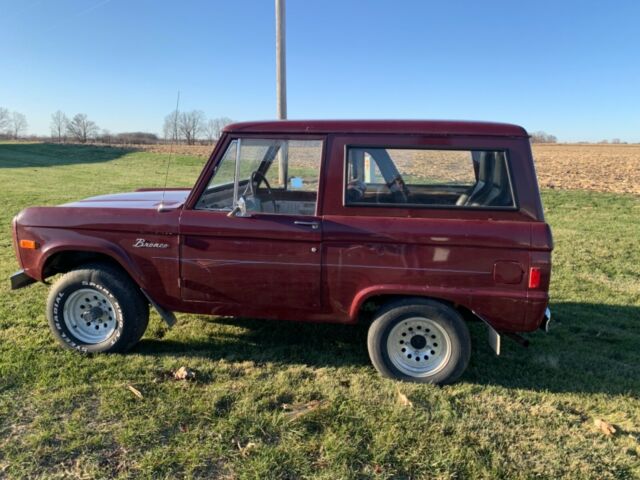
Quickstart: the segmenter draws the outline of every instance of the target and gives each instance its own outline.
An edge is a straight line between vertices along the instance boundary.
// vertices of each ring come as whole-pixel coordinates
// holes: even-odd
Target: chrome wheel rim
[[[422,378],[434,375],[445,367],[451,356],[451,340],[449,334],[436,322],[428,318],[420,317],[413,317],[401,321],[392,328],[387,339],[387,350],[390,361],[401,373],[409,376]]]
[[[92,288],[82,288],[70,294],[64,305],[63,314],[64,323],[71,335],[85,344],[98,344],[108,339],[114,332],[117,326],[115,306],[109,298],[101,292]]]

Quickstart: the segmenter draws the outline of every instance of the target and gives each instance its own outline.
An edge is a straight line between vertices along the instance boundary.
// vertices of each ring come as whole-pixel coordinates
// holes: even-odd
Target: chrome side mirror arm
[[[247,212],[246,202],[243,196],[240,196],[232,209],[227,215],[229,217],[234,217],[247,218],[251,217],[251,214]]]

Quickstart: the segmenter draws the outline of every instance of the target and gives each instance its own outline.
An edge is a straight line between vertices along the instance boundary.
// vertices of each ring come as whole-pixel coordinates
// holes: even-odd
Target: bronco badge
[[[169,244],[165,243],[153,242],[147,241],[146,239],[142,238],[138,238],[133,244],[134,249],[135,248],[159,248],[164,249],[169,248]]]

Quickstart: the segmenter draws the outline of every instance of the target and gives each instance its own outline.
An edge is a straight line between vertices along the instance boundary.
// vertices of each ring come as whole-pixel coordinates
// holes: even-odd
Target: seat
[[[509,187],[509,182],[504,155],[497,152],[485,154],[484,163],[490,165],[491,174],[484,186],[471,194],[464,204],[466,206],[508,206],[512,204],[511,193]],[[489,167],[485,164],[484,173],[488,172]],[[482,161],[480,166],[482,170]]]
[[[478,205],[482,198],[487,195],[492,187],[492,179],[493,169],[495,162],[495,153],[484,152],[478,163],[478,176],[476,184],[472,187],[471,191],[461,195],[456,202],[456,206],[463,206]]]
[[[494,168],[492,183],[492,187],[485,201],[484,205],[491,206],[508,206],[512,204],[512,200],[509,185],[509,180],[504,156],[500,156],[496,161]]]

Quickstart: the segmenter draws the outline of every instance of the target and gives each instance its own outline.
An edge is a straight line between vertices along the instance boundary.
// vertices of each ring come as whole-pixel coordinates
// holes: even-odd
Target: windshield
[[[233,184],[235,176],[235,160],[237,153],[237,141],[233,140],[227,149],[222,159],[215,168],[213,176],[207,188],[208,189],[213,189],[217,187],[226,185]]]

